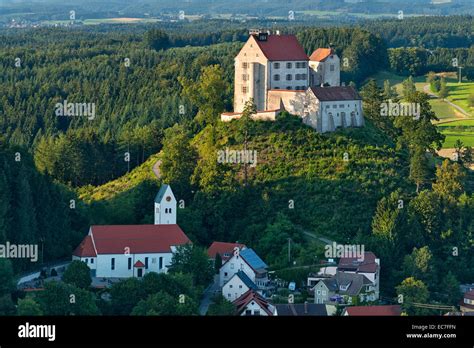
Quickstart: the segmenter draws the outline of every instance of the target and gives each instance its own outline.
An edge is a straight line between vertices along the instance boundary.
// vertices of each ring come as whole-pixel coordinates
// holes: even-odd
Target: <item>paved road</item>
[[[212,302],[212,299],[217,291],[220,290],[219,283],[219,276],[217,273],[214,277],[213,283],[206,289],[201,300],[199,311],[200,315],[206,315],[207,312],[209,307]]]
[[[334,241],[324,237],[317,236],[316,234],[306,231],[303,230],[303,234],[311,238],[316,239],[326,244],[332,244]]]

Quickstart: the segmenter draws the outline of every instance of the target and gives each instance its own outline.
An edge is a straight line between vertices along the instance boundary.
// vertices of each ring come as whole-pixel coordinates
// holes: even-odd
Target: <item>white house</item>
[[[190,243],[189,239],[176,223],[176,201],[169,185],[163,185],[155,201],[155,222],[161,221],[161,224],[147,225],[111,225],[91,226],[87,235],[73,253],[72,259],[85,262],[91,270],[93,276],[101,278],[118,278],[141,277],[149,272],[166,273],[171,262],[173,254],[178,246]]]
[[[273,316],[277,314],[276,307],[268,302],[263,296],[253,290],[249,290],[233,302],[236,308],[237,314],[240,316]]]
[[[251,290],[257,291],[258,289],[254,282],[242,271],[238,271],[226,282],[222,288],[222,294],[225,299],[232,302],[241,296],[248,291]]]
[[[219,276],[219,284],[222,288],[225,283],[239,271],[244,272],[257,287],[262,290],[266,288],[268,283],[268,275],[267,271],[268,267],[262,259],[256,254],[254,250],[250,248],[247,248],[234,253],[232,257],[226,262],[223,265],[220,269]]]

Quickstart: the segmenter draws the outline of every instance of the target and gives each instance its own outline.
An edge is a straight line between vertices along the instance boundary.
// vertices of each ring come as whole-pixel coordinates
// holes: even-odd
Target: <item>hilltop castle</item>
[[[253,97],[258,112],[252,118],[263,120],[275,120],[277,115],[284,110],[301,117],[304,123],[314,128],[319,132],[330,132],[339,127],[360,127],[364,125],[361,102],[361,98],[353,87],[347,86],[340,86],[340,59],[332,48],[318,48],[308,57],[295,35],[282,35],[277,31],[274,35],[269,32],[251,31],[248,40],[235,58],[234,111],[221,114],[221,120],[225,122],[240,118],[246,102]]]

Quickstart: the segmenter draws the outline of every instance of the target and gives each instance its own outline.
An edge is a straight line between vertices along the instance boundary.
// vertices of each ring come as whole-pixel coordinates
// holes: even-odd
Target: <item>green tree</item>
[[[145,291],[142,285],[138,279],[134,278],[129,278],[112,285],[110,289],[111,301],[111,308],[114,314],[119,315],[129,315],[138,302],[146,296]]]
[[[216,274],[218,274],[220,269],[222,266],[222,258],[220,254],[218,253],[216,253],[214,263],[214,269]]]
[[[416,185],[416,193],[419,193],[420,187],[428,181],[430,172],[429,171],[429,163],[427,158],[425,149],[419,147],[415,147],[411,152],[410,161],[410,172],[409,177]]]
[[[444,98],[443,99],[447,97],[449,93],[448,88],[446,82],[447,81],[443,78],[441,78],[440,85],[440,89],[438,94],[440,98]]]
[[[436,172],[436,179],[432,186],[434,192],[436,193],[445,200],[450,203],[454,203],[457,199],[464,191],[464,181],[466,175],[461,166],[457,163],[451,163],[446,158],[441,165],[437,167]]]
[[[70,264],[67,268],[62,277],[62,280],[67,283],[85,289],[90,287],[92,280],[90,273],[90,269],[85,262],[74,260]]]
[[[148,47],[158,51],[170,47],[170,40],[168,35],[164,31],[157,29],[151,29],[145,33],[145,41]]]
[[[223,296],[219,295],[214,300],[212,304],[210,305],[206,315],[211,316],[232,316],[236,314],[236,309],[233,303],[226,300]]]
[[[8,259],[4,258],[0,258],[0,295],[10,294],[14,289],[14,275],[11,261]]]
[[[214,274],[213,265],[209,260],[205,249],[191,243],[177,247],[177,249],[173,256],[170,268],[170,273],[183,273],[192,275],[193,281],[193,285],[207,287],[213,278]]]
[[[415,305],[420,303],[424,304],[428,303],[429,297],[429,292],[425,284],[420,280],[418,280],[413,277],[409,277],[402,281],[402,283],[396,287],[397,295],[403,300],[401,305],[404,312],[411,316],[414,315],[426,315],[430,314],[430,311],[424,308],[420,308]]]
[[[407,100],[411,99],[413,94],[416,92],[416,88],[412,76],[409,76],[409,78],[403,81],[402,84],[402,93],[405,100]]]
[[[39,316],[43,315],[43,312],[40,305],[31,297],[26,297],[26,298],[18,300],[17,313],[17,315],[22,316]]]

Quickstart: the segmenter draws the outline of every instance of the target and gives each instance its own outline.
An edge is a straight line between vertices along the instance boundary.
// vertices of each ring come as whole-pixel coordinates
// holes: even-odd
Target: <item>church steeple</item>
[[[177,202],[173,193],[170,186],[166,184],[163,184],[155,198],[154,207],[155,208],[154,215],[154,224],[176,224],[176,218]]]

